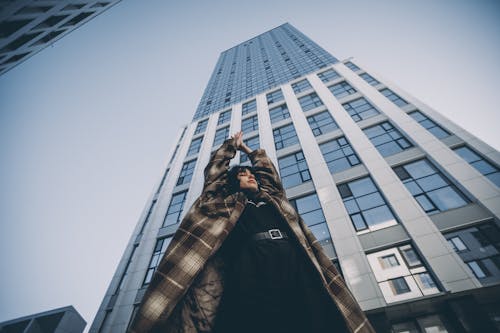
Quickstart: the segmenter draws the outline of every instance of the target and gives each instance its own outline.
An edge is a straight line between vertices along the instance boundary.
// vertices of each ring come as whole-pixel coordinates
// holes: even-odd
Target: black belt
[[[285,232],[281,231],[278,229],[270,229],[270,230],[263,232],[257,233],[252,236],[253,240],[274,239],[272,240],[279,239],[284,239],[288,238],[287,234]]]

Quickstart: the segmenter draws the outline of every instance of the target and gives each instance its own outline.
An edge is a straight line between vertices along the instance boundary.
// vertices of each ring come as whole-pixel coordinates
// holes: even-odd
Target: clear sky
[[[190,122],[220,52],[288,21],[340,60],[353,56],[362,67],[382,75],[496,148],[500,148],[499,124],[500,50],[500,2],[483,0],[471,1],[281,1],[187,1],[179,2],[155,0],[143,1],[125,0],[0,77],[0,184],[2,188],[0,206],[0,321],[71,304],[81,313],[90,326],[135,225],[153,188],[161,176],[176,133],[182,125]]]

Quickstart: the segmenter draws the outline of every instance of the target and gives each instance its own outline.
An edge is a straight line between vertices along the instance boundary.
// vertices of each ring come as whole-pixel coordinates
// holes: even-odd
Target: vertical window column
[[[329,258],[332,259],[337,256],[334,247],[331,237],[322,208],[316,193],[313,193],[305,196],[290,200],[290,203],[293,204],[296,210],[322,246]]]
[[[172,237],[167,237],[169,238],[165,238],[157,240],[153,253],[152,257],[150,261],[146,275],[143,282],[143,286],[145,286],[149,284],[157,267],[160,262],[161,259],[165,253],[167,248],[171,241]]]

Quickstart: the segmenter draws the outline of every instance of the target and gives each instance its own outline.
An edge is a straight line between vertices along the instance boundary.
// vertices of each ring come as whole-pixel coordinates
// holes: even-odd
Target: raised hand
[[[235,146],[237,150],[241,150],[243,143],[243,138],[242,140],[243,135],[242,131],[239,131],[232,135],[232,137],[235,141]]]
[[[243,132],[241,131],[238,132],[231,136],[235,141],[235,145],[236,149],[244,152],[247,154],[251,153],[252,151],[243,141]]]

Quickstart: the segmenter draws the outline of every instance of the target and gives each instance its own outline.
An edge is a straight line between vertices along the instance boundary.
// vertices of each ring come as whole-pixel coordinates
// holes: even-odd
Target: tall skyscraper
[[[353,59],[339,61],[287,23],[229,49],[221,54],[192,122],[178,133],[177,142],[171,150],[168,163],[142,214],[92,325],[90,332],[125,332],[154,272],[185,212],[202,190],[203,171],[212,152],[232,133],[243,129],[245,142],[252,148],[265,148],[279,170],[287,195],[340,271],[357,300],[378,332],[493,332],[500,327],[500,230],[500,153],[378,74]],[[246,155],[238,153],[233,163],[249,163]]]
[[[64,36],[109,8],[121,0],[77,0],[11,0],[7,1],[0,1],[0,75],[6,72]]]

